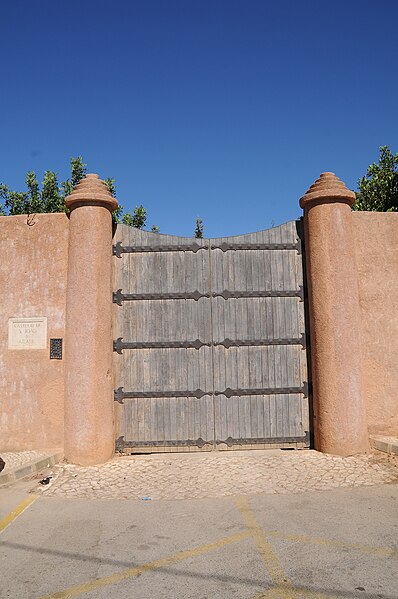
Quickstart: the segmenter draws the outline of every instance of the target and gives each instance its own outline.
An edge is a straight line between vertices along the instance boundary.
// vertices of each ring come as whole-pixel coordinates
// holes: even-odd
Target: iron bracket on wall
[[[140,342],[123,342],[123,338],[120,337],[113,342],[113,351],[121,355],[125,349],[133,350],[150,349],[193,349],[198,350],[204,347],[209,347],[213,344],[210,342],[203,342],[198,339],[191,341]],[[303,333],[300,338],[279,338],[263,340],[232,340],[228,338],[218,342],[213,343],[214,346],[222,346],[228,349],[232,347],[272,346],[289,345],[301,345],[303,349],[306,347],[306,337]]]
[[[125,398],[135,399],[158,398],[165,398],[190,397],[200,399],[203,397],[212,395],[211,391],[206,392],[200,389],[192,391],[185,390],[181,391],[129,391],[125,392],[123,387],[114,390],[114,400],[123,405]],[[234,389],[228,388],[222,391],[215,391],[213,395],[218,396],[224,395],[227,398],[244,396],[267,395],[275,395],[302,394],[308,398],[308,385],[305,381],[301,387],[284,387],[266,388],[244,389]]]
[[[125,301],[150,300],[174,300],[176,299],[197,301],[202,298],[210,298],[210,293],[201,293],[197,290],[192,292],[178,293],[137,293],[133,294],[127,293],[123,293],[122,289],[118,289],[113,295],[113,302],[120,306]],[[299,290],[276,290],[254,291],[233,291],[225,290],[219,293],[213,293],[211,297],[221,297],[225,300],[231,299],[250,298],[269,298],[298,297],[302,302],[304,298],[303,286],[299,286]]]

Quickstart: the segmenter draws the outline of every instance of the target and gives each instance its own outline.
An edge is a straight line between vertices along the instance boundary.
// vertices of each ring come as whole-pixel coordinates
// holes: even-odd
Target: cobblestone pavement
[[[236,495],[301,493],[306,491],[325,490],[341,487],[368,486],[398,482],[398,463],[394,458],[388,459],[373,454],[353,457],[340,457],[322,454],[312,450],[293,451],[269,450],[252,451],[222,452],[183,454],[163,454],[116,457],[105,465],[97,467],[86,467],[64,464],[53,466],[54,477],[49,485],[35,490],[49,496],[86,498],[167,499],[208,498]]]
[[[32,451],[8,452],[1,452],[0,457],[5,461],[5,466],[3,472],[4,474],[11,470],[24,466],[32,462],[38,461],[48,456],[50,452]]]

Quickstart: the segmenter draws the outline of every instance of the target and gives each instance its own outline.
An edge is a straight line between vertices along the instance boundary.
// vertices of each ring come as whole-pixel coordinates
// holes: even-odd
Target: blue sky
[[[0,181],[18,190],[23,189],[26,170],[35,170],[41,180],[45,169],[56,171],[62,180],[68,176],[70,156],[82,154],[89,171],[116,178],[118,198],[127,211],[142,203],[149,211],[149,224],[156,223],[165,234],[192,235],[196,216],[203,218],[206,236],[233,235],[270,227],[302,215],[297,201],[322,171],[334,171],[353,190],[369,164],[378,159],[378,146],[385,145],[398,152],[397,0],[293,1],[242,0],[52,1],[4,0],[1,4],[0,62],[1,66],[0,113],[1,122]]]

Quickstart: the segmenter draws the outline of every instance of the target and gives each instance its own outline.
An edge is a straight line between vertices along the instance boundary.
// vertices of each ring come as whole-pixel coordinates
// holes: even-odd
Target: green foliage
[[[29,212],[35,213],[40,212],[65,212],[64,197],[60,192],[56,174],[51,171],[45,171],[44,177],[42,185],[41,200],[40,208],[33,209]]]
[[[5,201],[7,198],[8,191],[8,187],[6,185],[2,184],[0,184],[0,200]],[[3,207],[3,205],[0,201],[0,216],[5,216],[6,214]]]
[[[160,230],[159,226],[155,225],[152,225],[151,228],[151,232],[158,233],[160,232]]]
[[[70,161],[71,165],[71,178],[72,188],[76,186],[85,175],[87,170],[86,168],[87,164],[83,163],[83,158],[80,156],[76,157],[72,157]]]
[[[87,165],[83,162],[83,158],[80,156],[76,157],[72,157],[70,160],[71,170],[71,177],[64,182],[61,183],[62,193],[63,198],[67,197],[71,193],[73,189],[86,174],[86,167]]]
[[[120,223],[123,215],[123,206],[120,204],[118,204],[118,206],[116,210],[112,213],[112,218],[114,223],[116,224]]]
[[[28,194],[24,192],[8,191],[7,196],[5,203],[6,210],[8,214],[12,215],[23,214],[28,213],[29,199]]]
[[[83,162],[82,157],[73,157],[71,160],[71,177],[59,185],[57,175],[52,171],[46,171],[42,182],[41,191],[36,175],[34,171],[29,171],[26,176],[26,180],[27,192],[22,192],[12,191],[4,184],[0,184],[0,198],[5,202],[5,211],[0,204],[0,213],[10,215],[42,213],[65,212],[65,206],[64,201],[66,196],[70,194],[74,186],[84,177],[86,170],[86,166]]]
[[[105,184],[113,197],[116,197],[116,190],[115,179],[111,178],[107,178],[103,180]],[[115,224],[119,223],[123,213],[123,208],[124,207],[119,204],[117,209],[112,213],[112,219]]]
[[[354,210],[365,211],[398,211],[398,153],[394,155],[387,146],[381,146],[380,152],[379,162],[371,164],[368,168],[366,176],[359,179],[358,184],[359,190],[356,195],[356,201],[353,207]]]
[[[203,238],[204,228],[203,222],[202,219],[198,218],[196,220],[196,224],[194,233],[194,237],[197,238]]]
[[[109,178],[108,178],[104,180],[104,182],[113,197],[116,197],[116,190],[115,179]]]
[[[28,194],[31,200],[32,204],[36,204],[39,202],[40,198],[39,185],[34,171],[29,171],[26,176],[26,183],[28,190]]]
[[[86,165],[81,157],[72,157],[70,161],[71,173],[69,178],[59,184],[56,173],[52,171],[46,171],[40,188],[35,172],[30,170],[25,177],[27,191],[21,192],[10,190],[6,184],[0,183],[0,216],[43,213],[66,212],[65,199],[71,193],[73,189],[86,174]],[[147,216],[147,210],[141,205],[137,206],[132,213],[124,213],[123,206],[119,205],[112,215],[114,223],[122,223],[141,229],[146,226]],[[116,197],[116,189],[115,180],[107,177],[104,181],[112,196]],[[153,225],[151,230],[159,233],[159,227]]]
[[[139,229],[143,229],[145,227],[147,218],[147,212],[145,208],[141,205],[135,207],[133,213],[125,213],[122,217],[122,223],[131,226],[135,227]]]

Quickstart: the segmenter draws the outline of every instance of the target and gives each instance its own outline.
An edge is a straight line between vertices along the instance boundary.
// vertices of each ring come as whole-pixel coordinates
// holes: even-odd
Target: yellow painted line
[[[18,517],[39,497],[33,494],[28,496],[15,507],[5,518],[0,521],[0,533],[2,532]]]
[[[277,595],[282,599],[293,599],[294,597],[292,585],[288,578],[278,557],[274,551],[271,545],[267,540],[265,532],[256,520],[254,515],[250,509],[247,497],[239,497],[234,500],[248,529],[265,564],[274,586],[277,587]],[[269,591],[274,593],[275,587]],[[271,593],[271,597],[276,596]]]
[[[40,599],[68,599],[111,585],[118,583],[124,580],[136,577],[143,573],[156,570],[163,567],[168,566],[177,562],[204,554],[221,548],[244,539],[250,537],[250,531],[244,531],[198,547],[193,549],[185,550],[169,556],[138,566],[123,570],[87,583],[80,584],[65,590],[41,597]]]
[[[294,599],[336,599],[337,595],[335,594],[328,594],[322,593],[305,588],[290,587],[292,588],[290,590]],[[283,594],[285,591],[284,587],[274,586],[274,587],[266,591],[256,595],[251,599],[279,599],[284,596]]]
[[[282,533],[275,531],[262,531],[265,537],[271,537],[294,542],[319,545],[329,547],[335,547],[355,550],[364,553],[374,554],[389,557],[394,557],[398,556],[398,550],[391,548],[344,542],[325,538],[302,535],[294,535]],[[288,589],[294,599],[337,599],[335,594],[324,593],[306,588],[292,586]],[[273,587],[254,596],[252,599],[278,599],[285,596],[285,585],[274,585]]]
[[[344,548],[366,553],[389,557],[398,557],[398,550],[387,547],[381,547],[355,543],[350,543],[326,538],[287,534],[276,531],[265,531],[258,523],[249,506],[248,497],[237,497],[235,501],[246,525],[262,557],[272,581],[273,587],[256,595],[251,599],[336,599],[336,595],[312,590],[295,586],[289,581],[277,556],[267,539],[271,537],[293,542],[320,545],[320,546]]]
[[[293,535],[282,533],[275,531],[265,531],[264,534],[268,537],[272,537],[294,542],[312,544],[356,550],[362,553],[367,553],[390,557],[398,557],[398,550],[393,548],[373,546],[364,544],[349,543],[332,539],[302,535]]]

